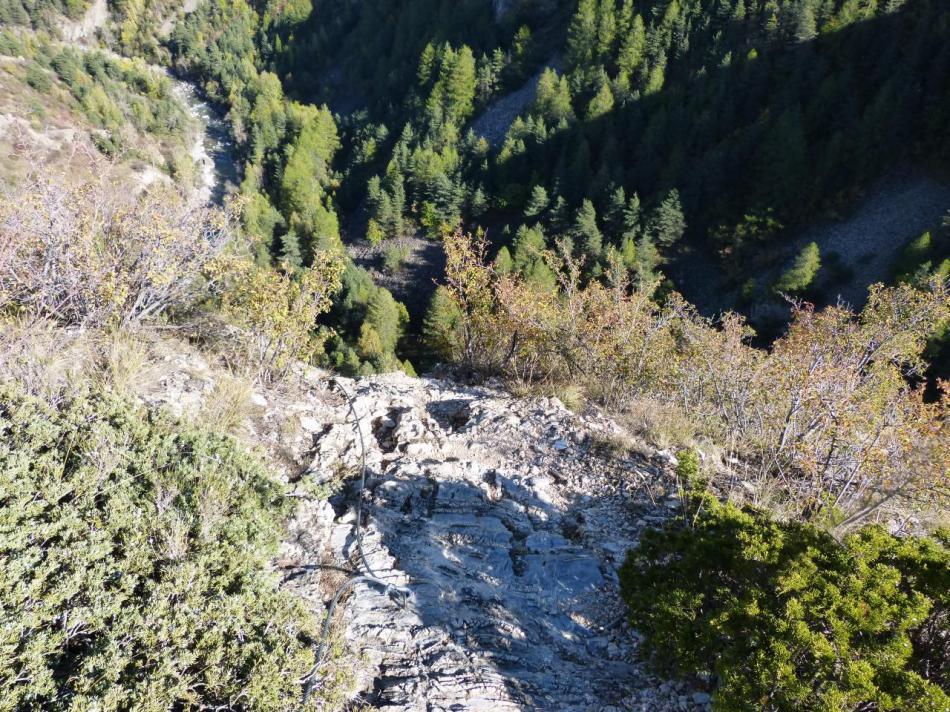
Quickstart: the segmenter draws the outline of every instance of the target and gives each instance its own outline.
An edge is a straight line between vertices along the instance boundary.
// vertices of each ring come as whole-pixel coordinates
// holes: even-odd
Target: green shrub
[[[676,474],[680,481],[681,485],[689,489],[697,487],[701,482],[701,463],[699,455],[697,451],[693,449],[681,449],[676,453],[677,463],[675,470]]]
[[[408,247],[401,245],[389,245],[383,251],[383,267],[385,271],[393,274],[401,271],[405,262],[409,256],[409,251]]]
[[[50,77],[48,72],[41,67],[35,64],[31,64],[27,67],[25,79],[28,85],[40,93],[46,93],[50,91],[53,85],[52,79]]]
[[[910,281],[913,275],[918,269],[923,264],[931,257],[934,250],[934,242],[930,232],[925,232],[908,243],[898,257],[894,271],[898,279],[904,281]]]
[[[939,712],[950,709],[947,612],[950,607],[950,550],[947,539],[896,538],[879,527],[868,527],[839,543],[829,535],[809,525],[773,522],[766,514],[709,501],[690,527],[681,521],[645,535],[638,549],[631,552],[621,571],[621,592],[629,607],[631,624],[645,636],[645,648],[663,670],[680,674],[713,673],[718,684],[713,699],[716,710],[906,710]]]
[[[70,396],[58,408],[0,385],[0,710],[288,710],[296,707],[301,695],[300,681],[313,663],[311,643],[317,623],[300,602],[280,590],[267,564],[276,552],[281,516],[286,512],[281,489],[255,459],[239,450],[233,442],[103,395]]]
[[[776,291],[783,293],[799,294],[808,289],[813,283],[817,274],[821,267],[821,258],[819,249],[816,243],[812,242],[802,248],[796,257],[792,266],[780,276],[775,286]]]

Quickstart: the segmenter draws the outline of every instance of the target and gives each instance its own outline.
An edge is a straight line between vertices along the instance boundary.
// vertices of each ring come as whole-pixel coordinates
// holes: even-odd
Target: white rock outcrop
[[[409,587],[410,596],[403,607],[382,588],[359,582],[340,604],[334,626],[352,652],[357,681],[353,694],[381,711],[466,711],[545,710],[571,712],[705,710],[709,699],[704,691],[654,677],[638,655],[638,637],[626,624],[618,589],[617,569],[646,526],[663,522],[679,506],[669,476],[669,457],[601,456],[602,444],[616,437],[617,426],[601,415],[575,415],[554,398],[518,399],[501,391],[397,374],[341,382],[352,397],[366,447],[367,485],[361,496],[358,488],[361,450],[347,400],[330,383],[330,375],[313,369],[300,369],[290,385],[255,393],[240,436],[264,454],[288,482],[299,503],[278,563],[286,584],[322,615],[339,585],[362,570],[355,544],[356,498],[363,496],[363,548],[373,572],[390,584]],[[200,412],[215,390],[215,373],[203,361],[176,353],[146,400],[171,406],[178,412]]]

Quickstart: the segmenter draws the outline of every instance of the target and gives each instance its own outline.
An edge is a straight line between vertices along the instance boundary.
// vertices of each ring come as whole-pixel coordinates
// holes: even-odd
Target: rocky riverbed
[[[197,178],[196,183],[198,194],[202,200],[220,205],[229,191],[237,187],[240,178],[233,141],[224,115],[203,98],[193,84],[177,77],[163,68],[155,67],[156,71],[164,72],[172,82],[175,94],[188,109],[198,128],[193,140],[190,153],[196,168]]]
[[[189,152],[194,163],[196,174],[195,187],[200,200],[220,205],[226,194],[238,184],[240,175],[233,142],[226,119],[222,112],[205,100],[196,86],[192,82],[174,75],[164,66],[150,65],[152,71],[163,74],[172,82],[174,94],[186,107],[196,126]],[[61,20],[59,29],[61,36],[71,47],[84,52],[100,52],[117,61],[126,60],[123,56],[100,45],[95,34],[109,23],[110,17],[106,0],[94,0],[81,19],[75,21]],[[146,185],[163,176],[152,166],[148,166],[142,171],[141,184]],[[181,9],[186,14],[194,11],[198,4],[192,0],[186,0]],[[167,36],[174,25],[175,15],[170,15],[164,27],[162,35]]]

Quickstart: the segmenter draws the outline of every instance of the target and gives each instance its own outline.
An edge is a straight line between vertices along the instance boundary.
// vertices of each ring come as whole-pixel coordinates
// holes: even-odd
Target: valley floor
[[[905,166],[893,170],[870,189],[854,210],[838,219],[821,222],[805,230],[789,243],[785,263],[762,278],[762,284],[772,284],[790,264],[797,250],[811,242],[818,244],[823,264],[830,265],[835,259],[849,276],[846,280],[829,286],[829,301],[834,302],[838,298],[858,309],[866,302],[869,285],[879,282],[891,283],[895,262],[909,241],[938,226],[950,207],[950,184],[912,167]],[[739,291],[727,287],[727,277],[718,260],[707,255],[696,254],[683,260],[673,271],[678,286],[690,302],[696,304],[703,313],[712,315],[735,308]],[[754,304],[750,306],[753,318],[768,315],[782,319],[787,318],[787,304]]]

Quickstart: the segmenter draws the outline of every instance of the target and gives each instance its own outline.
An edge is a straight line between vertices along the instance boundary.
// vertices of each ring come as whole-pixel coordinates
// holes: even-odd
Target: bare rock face
[[[381,710],[692,710],[706,707],[702,693],[653,678],[637,658],[637,635],[626,627],[617,591],[617,568],[645,525],[664,519],[676,502],[664,499],[662,465],[639,460],[607,461],[594,454],[591,435],[615,427],[606,418],[574,416],[555,399],[517,400],[491,390],[466,388],[445,382],[394,375],[347,382],[366,442],[367,486],[363,496],[363,547],[371,569],[386,582],[407,587],[411,593],[404,606],[380,586],[359,583],[345,604],[341,622],[347,642],[364,662],[360,671],[364,698]],[[301,572],[293,585],[310,600],[328,602],[328,592],[321,590],[313,564],[331,562],[354,571],[361,570],[354,532],[360,453],[358,437],[344,400],[326,398],[307,429],[315,431],[310,467],[302,483],[344,477],[343,489],[325,506],[303,507],[291,529],[295,537],[287,552]]]
[[[362,496],[362,545],[372,572],[386,583],[409,590],[405,604],[383,586],[357,582],[338,607],[333,626],[351,651],[359,699],[385,711],[492,711],[638,712],[706,710],[710,698],[705,691],[654,678],[638,655],[638,635],[626,626],[616,571],[645,528],[662,522],[678,508],[669,455],[601,457],[600,445],[616,437],[617,426],[604,416],[573,414],[554,398],[517,399],[495,390],[397,374],[341,382],[352,397],[366,449],[367,485],[359,495],[361,450],[349,404],[323,372],[300,367],[289,384],[252,393],[251,413],[238,435],[266,457],[299,499],[278,563],[286,585],[322,616],[341,583],[366,572],[356,547],[356,506]],[[205,412],[221,375],[199,356],[170,347],[165,370],[144,400],[184,414]]]

